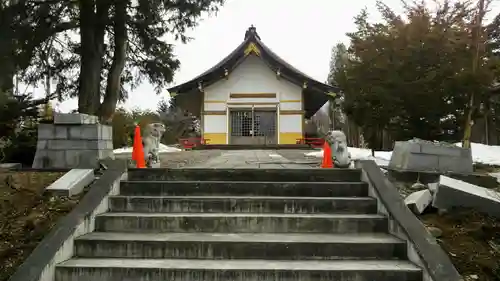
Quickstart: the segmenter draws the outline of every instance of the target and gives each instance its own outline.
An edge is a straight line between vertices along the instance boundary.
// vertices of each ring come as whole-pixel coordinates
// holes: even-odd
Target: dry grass
[[[437,239],[442,247],[449,255],[453,263],[457,269],[467,280],[496,281],[500,281],[500,220],[471,210],[454,210],[442,215],[435,213],[423,215],[421,219],[426,225],[437,227],[443,231],[443,235]],[[478,277],[478,279],[474,279],[470,277]]]
[[[5,281],[14,273],[17,268],[28,256],[59,219],[71,211],[78,201],[81,196],[73,198],[61,197],[53,197],[43,192],[45,188],[57,179],[63,175],[63,173],[42,172],[26,172],[0,171],[0,281]]]

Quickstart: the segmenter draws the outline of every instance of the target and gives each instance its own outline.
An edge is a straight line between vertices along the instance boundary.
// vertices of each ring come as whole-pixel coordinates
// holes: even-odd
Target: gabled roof
[[[200,87],[206,87],[224,78],[232,72],[251,52],[261,58],[267,64],[269,68],[276,72],[279,72],[281,77],[297,85],[302,87],[306,85],[304,93],[306,116],[307,117],[312,116],[328,99],[327,93],[334,92],[339,92],[338,88],[320,82],[298,70],[281,58],[262,42],[253,25],[246,31],[244,40],[240,45],[220,62],[200,75],[184,83],[168,89],[169,93],[183,94],[191,92]]]

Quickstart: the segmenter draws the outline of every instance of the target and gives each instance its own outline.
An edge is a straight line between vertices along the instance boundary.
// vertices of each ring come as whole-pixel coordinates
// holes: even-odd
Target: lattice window
[[[272,111],[255,111],[255,116],[254,123],[256,134],[256,136],[266,136],[271,137],[275,136],[276,132],[276,112]]]
[[[276,135],[276,112],[270,111],[254,111],[252,115],[252,111],[231,111],[230,115],[231,121],[231,136],[265,136],[272,137]]]
[[[231,135],[234,136],[252,136],[252,112],[250,111],[231,111],[230,115],[231,119]]]

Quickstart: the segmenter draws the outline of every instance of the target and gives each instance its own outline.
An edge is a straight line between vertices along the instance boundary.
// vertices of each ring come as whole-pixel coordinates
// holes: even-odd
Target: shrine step
[[[245,196],[172,196],[168,197],[148,196],[112,196],[110,199],[110,212],[141,212],[148,213],[152,212],[165,213],[170,212],[175,213],[192,212],[211,213],[223,212],[234,213],[337,213],[369,214],[376,213],[377,209],[377,202],[374,198],[366,197],[272,197],[253,196],[251,197]]]
[[[275,182],[281,182],[285,181],[292,182],[359,182],[361,179],[361,169],[259,169],[210,169],[200,168],[178,169],[170,169],[154,168],[152,169],[128,169],[128,180],[168,181],[222,181]]]
[[[124,280],[151,281],[180,281],[193,280],[216,281],[226,281],[243,280],[247,281],[268,280],[293,281],[322,281],[326,280],[347,281],[422,281],[422,270],[408,261],[303,261],[235,260],[155,259],[72,259],[58,265],[55,274],[55,281],[120,281]]]
[[[389,234],[389,219],[378,212],[377,199],[370,197],[367,183],[361,182],[361,170],[343,169],[242,169],[238,170],[204,169],[130,169],[128,173],[128,180],[120,182],[119,195],[109,196],[109,212],[96,215],[94,232],[75,238],[73,258],[56,266],[55,281],[189,281],[260,281],[265,280],[288,281],[423,281],[422,270],[408,260],[407,243]]]
[[[224,181],[122,181],[120,184],[120,194],[128,196],[232,196],[281,196],[304,197],[364,197],[368,196],[368,184],[359,181],[357,182],[264,182]]]
[[[227,233],[232,232],[295,233],[299,232],[314,233],[351,233],[388,232],[388,221],[385,216],[374,214],[280,214],[216,213],[111,213],[102,214],[96,217],[95,223],[96,231],[119,232],[151,233],[168,232],[208,232]]]
[[[97,233],[88,234],[75,239],[75,256],[81,258],[118,258],[173,259],[238,259],[303,260],[378,259],[406,259],[406,243],[388,234],[310,234],[234,233],[153,233],[149,234],[137,233]]]

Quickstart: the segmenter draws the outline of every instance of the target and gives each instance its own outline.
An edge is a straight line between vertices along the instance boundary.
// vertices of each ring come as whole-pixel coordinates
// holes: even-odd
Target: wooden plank
[[[303,115],[305,112],[302,110],[281,110],[280,113],[280,115]]]
[[[226,115],[226,111],[203,111],[203,115]]]
[[[276,98],[276,93],[230,93],[230,98],[234,99],[243,98]]]

